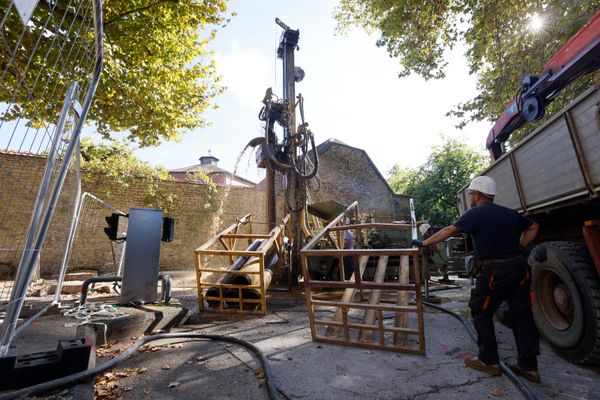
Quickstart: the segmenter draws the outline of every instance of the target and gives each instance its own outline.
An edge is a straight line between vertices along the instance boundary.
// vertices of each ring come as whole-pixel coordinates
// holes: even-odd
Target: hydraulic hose
[[[88,370],[43,383],[10,392],[0,395],[0,400],[10,400],[19,398],[23,396],[33,396],[53,390],[73,385],[90,378],[114,367],[131,356],[136,350],[145,344],[153,341],[165,339],[204,339],[234,343],[244,347],[254,354],[259,361],[264,372],[265,380],[269,398],[272,400],[279,400],[283,398],[279,394],[274,382],[272,373],[265,355],[253,344],[243,340],[228,336],[208,334],[190,333],[166,333],[144,337],[137,341],[130,347],[114,358],[102,364]]]
[[[319,163],[318,152],[315,145],[314,136],[312,133],[309,133],[311,145],[313,153],[315,159],[315,163],[312,170],[310,174],[305,174],[297,168],[295,161],[294,162],[294,169],[297,175],[303,179],[308,180],[314,178],[318,172],[319,168]],[[306,157],[308,153],[304,153],[304,157]]]
[[[537,400],[537,398],[528,386],[500,359],[499,364],[504,374],[506,374],[512,382],[527,400]],[[438,305],[423,301],[422,303],[427,306],[438,310],[448,314],[459,320],[471,338],[476,344],[477,340],[477,336],[472,327],[462,316]]]
[[[265,141],[264,148],[270,161],[280,168],[284,170],[288,170],[292,168],[292,165],[289,165],[282,163],[276,159],[271,150],[269,140],[269,133],[272,129],[270,123],[271,125],[270,117],[271,101],[263,103],[265,104],[264,111],[265,119],[261,118],[262,110],[259,116],[259,120],[264,120],[266,125],[265,128]]]

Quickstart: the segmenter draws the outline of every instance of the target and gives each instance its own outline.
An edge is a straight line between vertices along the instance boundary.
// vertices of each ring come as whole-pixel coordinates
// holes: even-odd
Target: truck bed
[[[588,90],[525,138],[482,173],[493,178],[497,182],[498,194],[495,198],[495,203],[532,215],[591,202],[597,203],[600,190],[600,86],[594,86]],[[466,185],[457,194],[457,206],[461,216],[469,207]]]

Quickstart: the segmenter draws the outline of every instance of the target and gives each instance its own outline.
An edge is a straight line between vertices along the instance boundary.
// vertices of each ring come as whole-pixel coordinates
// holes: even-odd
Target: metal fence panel
[[[125,213],[95,196],[86,192],[80,198],[70,230],[69,239],[67,243],[67,250],[64,254],[58,279],[57,289],[55,295],[55,302],[59,303],[61,299],[61,290],[66,274],[88,270],[105,274],[121,276],[126,244],[125,240],[110,241],[102,229],[106,226],[105,217],[115,213],[125,215]],[[128,225],[128,218],[119,218],[118,237],[125,237]],[[90,264],[90,260],[96,260],[94,264]]]
[[[55,209],[74,210],[79,193],[79,135],[98,83],[102,62],[102,21],[100,0],[70,0],[53,2],[42,1],[34,8],[31,17],[23,22],[14,1],[0,3],[0,167],[2,171],[0,185],[0,310],[6,312],[0,325],[0,355],[6,352],[11,341],[18,332],[17,321],[34,275],[38,267],[47,236],[66,244],[68,232],[63,222],[52,222]],[[46,159],[46,167],[43,174],[35,173],[30,161],[34,159]],[[34,319],[35,315],[20,326],[20,330]]]

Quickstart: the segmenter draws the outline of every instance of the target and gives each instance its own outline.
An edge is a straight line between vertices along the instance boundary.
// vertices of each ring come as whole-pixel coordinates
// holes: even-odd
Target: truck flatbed
[[[494,202],[527,214],[536,214],[586,202],[598,200],[600,189],[600,86],[594,86],[581,95],[561,111],[557,113],[494,163],[482,174],[493,178],[501,189]],[[469,207],[466,186],[457,195],[457,205],[461,216]]]

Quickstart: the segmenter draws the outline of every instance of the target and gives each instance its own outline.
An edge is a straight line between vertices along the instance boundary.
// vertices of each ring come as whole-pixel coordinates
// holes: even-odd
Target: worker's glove
[[[519,254],[525,257],[526,258],[528,258],[531,251],[531,249],[527,247],[520,246],[520,249]]]
[[[415,247],[423,247],[423,243],[422,241],[417,239],[413,239],[411,243],[412,246]]]

